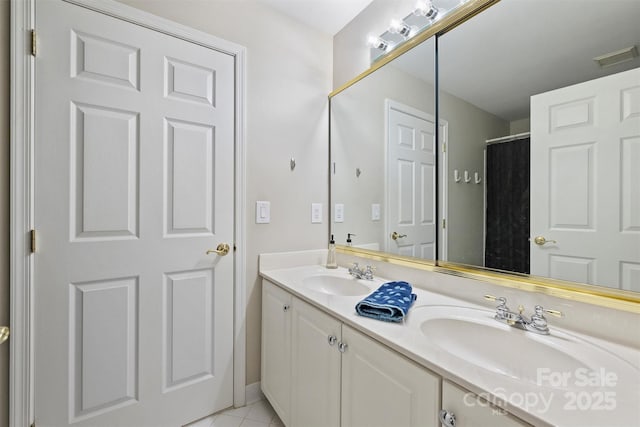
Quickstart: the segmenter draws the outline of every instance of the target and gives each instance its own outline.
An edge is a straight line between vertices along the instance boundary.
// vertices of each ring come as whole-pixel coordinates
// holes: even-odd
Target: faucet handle
[[[558,317],[564,317],[564,315],[561,311],[546,309],[539,305],[534,306],[534,313],[531,317],[530,322],[527,326],[528,330],[543,334],[549,334],[549,330],[546,317],[543,315],[546,313]]]
[[[545,314],[549,314],[560,318],[564,317],[564,315],[561,311],[549,309],[545,309],[541,306],[537,304],[534,308],[534,310],[536,315],[542,316]]]
[[[490,301],[495,301],[499,303],[496,307],[496,311],[495,318],[498,320],[508,320],[510,317],[510,313],[509,309],[506,305],[506,297],[498,297],[491,295],[485,295],[484,298]]]
[[[491,295],[486,294],[488,295],[484,295],[484,297],[486,300],[498,302],[499,304],[499,306],[506,306],[506,298],[504,297],[498,297]]]
[[[373,273],[376,268],[376,267],[370,265],[366,265],[364,273],[365,278],[372,281],[374,276]]]

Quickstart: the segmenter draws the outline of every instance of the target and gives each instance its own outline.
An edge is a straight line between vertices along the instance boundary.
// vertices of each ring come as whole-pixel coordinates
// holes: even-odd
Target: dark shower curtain
[[[485,267],[523,273],[530,273],[529,219],[530,197],[529,191],[530,177],[530,139],[528,138],[488,145],[486,152],[486,226],[485,249]]]

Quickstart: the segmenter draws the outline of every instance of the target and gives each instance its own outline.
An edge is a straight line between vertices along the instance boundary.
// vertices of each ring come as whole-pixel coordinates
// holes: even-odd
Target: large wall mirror
[[[433,114],[434,40],[429,39],[331,98],[332,230],[338,244],[345,244],[346,233],[353,233],[352,245],[389,253],[428,259],[437,251],[439,264],[471,266],[640,292],[640,57],[639,1],[633,0],[612,0],[604,7],[601,2],[565,0],[502,0],[464,23],[438,37],[438,112]],[[417,152],[413,158],[397,147],[406,146]],[[437,154],[438,170],[434,168],[430,153]],[[436,115],[439,141],[435,144]]]
[[[435,37],[432,37],[374,72],[331,99],[331,167],[332,231],[338,244],[347,244],[348,234],[353,246],[407,256],[435,260],[436,228],[435,107]]]

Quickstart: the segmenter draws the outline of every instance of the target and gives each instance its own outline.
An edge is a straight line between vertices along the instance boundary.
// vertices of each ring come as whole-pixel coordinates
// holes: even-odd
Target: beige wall
[[[247,47],[246,82],[247,215],[247,315],[246,320],[247,342],[247,384],[260,381],[261,287],[257,272],[259,254],[265,252],[322,248],[327,246],[328,160],[328,108],[327,95],[331,89],[332,41],[330,36],[308,28],[284,15],[255,1],[185,0],[120,0],[124,3]],[[255,225],[255,200],[271,200],[271,224]],[[311,202],[322,202],[325,208],[323,224],[310,224]],[[297,166],[293,173],[289,167],[290,157],[296,158]]]
[[[529,132],[530,130],[530,119],[529,117],[517,120],[515,120],[510,122],[510,135],[513,135],[521,133]]]
[[[9,111],[10,96],[9,91],[9,63],[10,29],[9,0],[0,0],[0,133],[0,325],[9,325],[9,319]],[[0,426],[8,426],[9,364],[9,344],[0,345]]]

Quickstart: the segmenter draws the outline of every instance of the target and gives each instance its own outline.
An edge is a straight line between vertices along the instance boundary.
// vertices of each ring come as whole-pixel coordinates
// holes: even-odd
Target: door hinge
[[[442,219],[442,228],[445,229],[446,227],[446,219]]]
[[[35,253],[36,251],[36,230],[32,229],[30,232],[30,251],[31,253]]]
[[[34,29],[32,30],[31,31],[31,55],[35,57],[37,53],[37,37],[36,30]]]
[[[445,153],[446,153],[446,143],[443,143],[442,146],[442,152]]]

